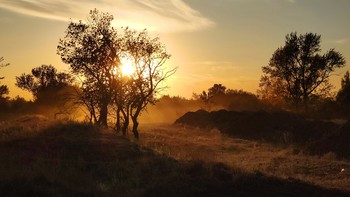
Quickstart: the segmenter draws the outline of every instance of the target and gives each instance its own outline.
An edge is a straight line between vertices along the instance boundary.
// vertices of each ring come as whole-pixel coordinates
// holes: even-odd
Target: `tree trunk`
[[[124,121],[122,129],[123,136],[126,136],[129,124],[129,118],[126,118]]]
[[[117,115],[116,120],[116,126],[115,124],[116,131],[118,134],[121,130],[121,124],[120,120],[121,116],[120,118],[120,111],[121,111],[118,107],[117,112],[116,117]]]
[[[124,119],[123,127],[122,128],[123,136],[126,136],[129,124],[129,110],[127,107],[126,111],[127,109],[126,113],[123,109],[122,112]]]
[[[308,112],[308,99],[309,99],[307,94],[304,94],[303,97],[303,103],[305,112]]]
[[[139,116],[142,109],[142,104],[139,105],[139,107],[138,105],[134,114],[131,114],[131,116],[133,123],[133,127],[132,132],[134,133],[134,137],[137,139],[139,139],[138,124],[139,126],[138,117]]]
[[[139,139],[138,124],[139,126],[139,124],[137,120],[137,116],[132,116],[133,126],[132,132],[133,132],[135,138],[138,139]]]
[[[108,102],[103,102],[100,109],[100,116],[98,122],[99,125],[106,127],[108,126],[107,122],[108,106]]]

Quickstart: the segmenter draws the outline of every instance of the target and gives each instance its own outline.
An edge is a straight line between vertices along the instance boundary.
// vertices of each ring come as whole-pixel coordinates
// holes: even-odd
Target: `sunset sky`
[[[350,0],[83,0],[0,0],[0,54],[11,66],[0,69],[0,76],[6,77],[0,82],[9,86],[11,98],[17,95],[29,98],[30,94],[15,87],[15,77],[25,73],[29,73],[32,68],[45,64],[52,64],[59,70],[69,70],[69,66],[62,63],[56,52],[58,41],[64,34],[70,20],[80,19],[85,20],[90,10],[95,8],[114,14],[114,27],[127,26],[138,29],[147,28],[152,35],[159,36],[172,56],[166,65],[179,67],[177,73],[168,80],[169,89],[163,94],[178,95],[190,98],[193,92],[200,92],[216,83],[221,83],[231,89],[242,89],[255,93],[257,89],[261,73],[261,67],[267,64],[274,51],[284,44],[286,34],[295,31],[299,33],[314,32],[322,35],[321,47],[324,51],[333,48],[342,53],[348,62],[344,69],[337,70],[332,78],[333,85],[339,88],[341,77],[349,68],[350,58]]]

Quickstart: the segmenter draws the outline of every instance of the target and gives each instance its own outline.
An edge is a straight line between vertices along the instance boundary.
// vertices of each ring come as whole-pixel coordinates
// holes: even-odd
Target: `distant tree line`
[[[202,108],[210,111],[222,108],[229,110],[240,111],[252,111],[264,109],[262,103],[257,96],[252,93],[247,92],[243,90],[239,90],[227,89],[224,85],[220,84],[215,84],[206,91],[205,90],[200,94],[193,93],[193,97],[197,100],[203,102]]]

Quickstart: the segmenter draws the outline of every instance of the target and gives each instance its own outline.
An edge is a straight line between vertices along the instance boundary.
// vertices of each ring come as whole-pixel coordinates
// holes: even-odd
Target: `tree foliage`
[[[207,110],[224,108],[229,110],[240,111],[250,110],[249,111],[259,110],[263,107],[257,96],[251,93],[241,90],[227,89],[224,85],[220,84],[214,84],[212,87],[208,88],[208,91],[203,91],[200,95],[194,94],[194,98],[203,102]]]
[[[124,32],[123,40],[126,53],[128,58],[132,60],[135,71],[131,77],[131,85],[127,92],[130,94],[128,103],[130,103],[128,111],[130,111],[130,115],[133,122],[133,128],[132,130],[136,138],[138,138],[138,133],[137,129],[138,125],[138,118],[141,112],[146,108],[149,103],[154,105],[155,101],[155,95],[164,88],[160,84],[170,76],[175,73],[176,69],[164,70],[164,63],[170,58],[170,54],[167,53],[164,45],[159,40],[159,38],[150,38],[147,33],[147,31],[138,32],[127,29]]]
[[[148,104],[154,104],[156,96],[163,87],[162,82],[174,73],[176,69],[165,70],[164,64],[170,57],[165,48],[161,43],[158,38],[150,38],[146,30],[139,32],[126,28],[120,33],[110,25],[114,17],[107,13],[102,13],[95,9],[91,11],[87,21],[71,22],[67,28],[65,37],[60,40],[57,48],[57,52],[61,57],[62,61],[70,65],[74,74],[81,77],[82,91],[79,98],[89,111],[89,117],[90,121],[100,125],[107,126],[111,111],[116,117],[116,121],[115,126],[117,131],[122,130],[125,136],[129,123],[130,118],[133,123],[133,132],[136,138],[139,138],[138,129],[138,117]],[[129,75],[124,74],[122,69],[121,59],[126,59],[132,62],[134,72]]]
[[[349,71],[347,71],[341,80],[341,87],[337,94],[336,99],[339,103],[343,105],[350,106],[350,76]]]
[[[9,93],[9,90],[7,86],[5,85],[0,85],[0,98],[2,98]],[[0,68],[5,67],[9,65],[9,63],[1,63],[5,60],[4,59],[3,57],[0,57]],[[0,79],[4,79],[4,77],[0,77]]]
[[[16,77],[16,86],[24,90],[30,91],[38,102],[42,102],[49,99],[48,94],[54,95],[58,91],[72,84],[73,79],[71,75],[63,72],[58,72],[56,68],[51,65],[42,65],[42,66],[31,69],[31,74],[23,74],[20,76]]]
[[[66,34],[64,38],[59,40],[57,52],[60,55],[63,62],[69,64],[74,74],[85,77],[82,88],[85,94],[81,96],[86,104],[85,99],[89,99],[88,104],[94,104],[93,108],[98,108],[99,116],[97,123],[107,127],[108,106],[111,102],[111,98],[115,77],[112,72],[112,71],[120,62],[118,53],[120,52],[120,48],[117,33],[111,26],[111,21],[113,20],[113,16],[107,13],[102,13],[95,9],[90,11],[90,15],[85,23],[81,21],[77,22],[70,22],[66,31]],[[93,102],[90,101],[94,98]]]
[[[288,102],[298,106],[302,103],[307,110],[307,107],[310,95],[315,94],[323,94],[329,92],[331,86],[329,82],[329,78],[332,72],[337,68],[343,67],[345,64],[345,60],[341,54],[333,49],[331,49],[324,54],[320,54],[321,50],[320,46],[321,36],[313,33],[309,33],[297,35],[297,33],[289,33],[286,37],[285,45],[277,49],[273,54],[268,65],[262,67],[263,75],[260,82],[261,92],[279,96],[284,98]]]

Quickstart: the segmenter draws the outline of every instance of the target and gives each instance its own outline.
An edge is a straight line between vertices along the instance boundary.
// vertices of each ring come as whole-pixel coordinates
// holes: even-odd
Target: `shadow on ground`
[[[266,176],[259,172],[251,174],[238,169],[234,169],[220,163],[210,163],[191,161],[177,161],[171,158],[156,153],[151,150],[142,148],[136,144],[122,137],[118,137],[110,131],[105,131],[93,126],[72,122],[68,123],[57,123],[42,130],[35,135],[0,142],[0,193],[4,196],[349,196],[350,194],[334,190],[329,190],[292,179],[284,180]]]

